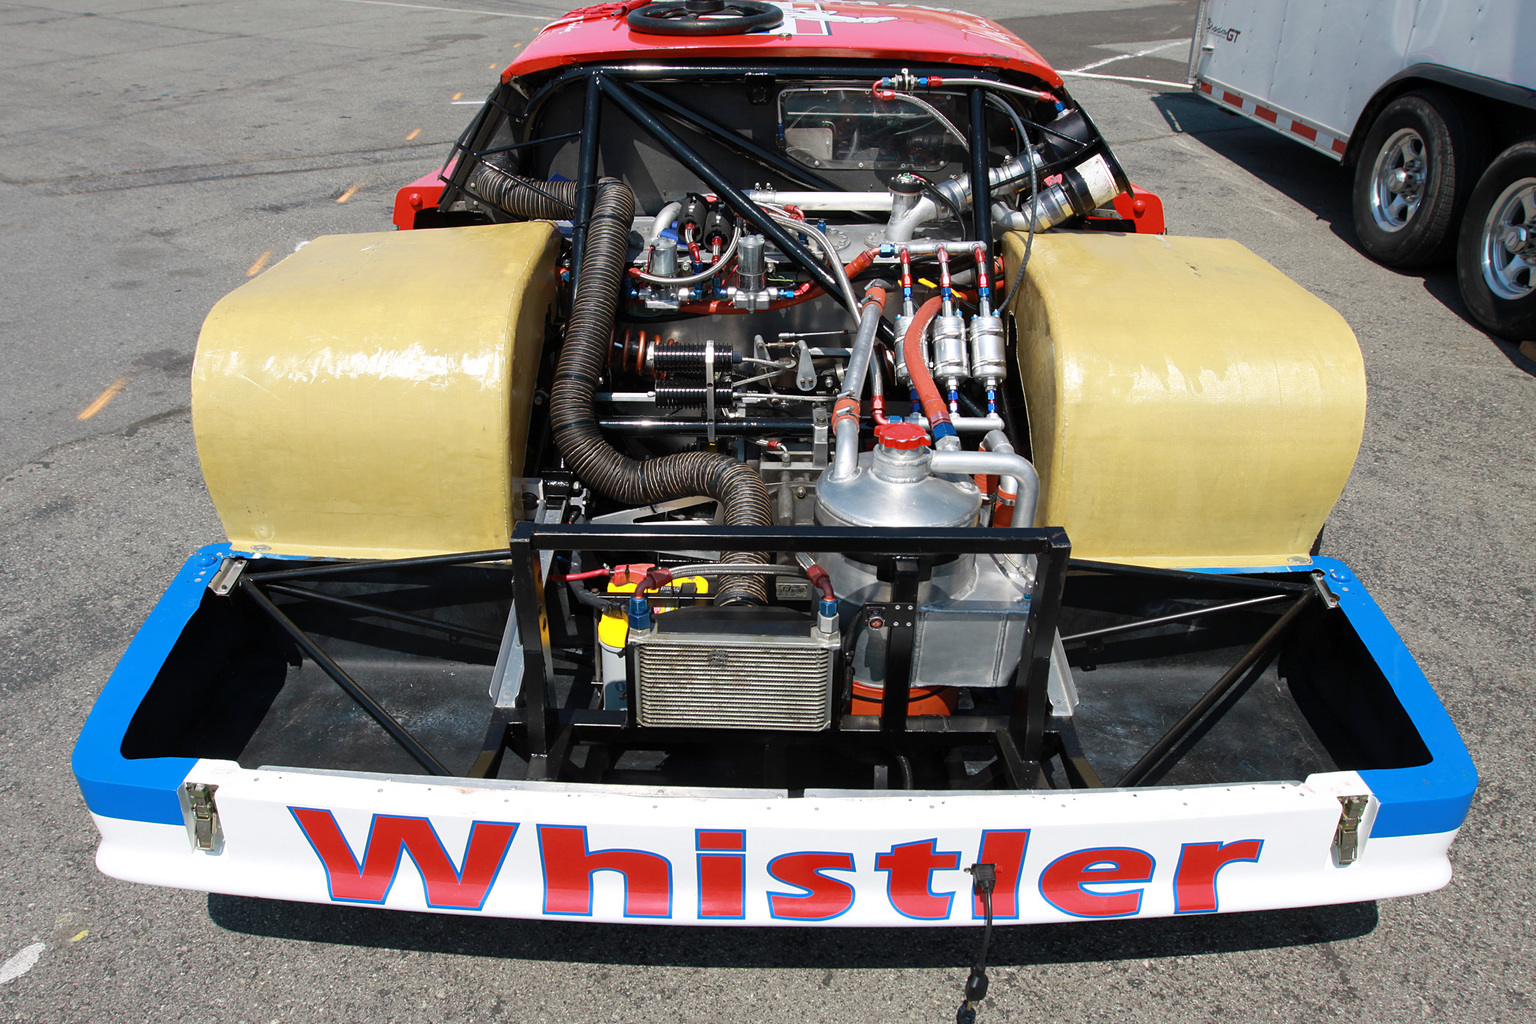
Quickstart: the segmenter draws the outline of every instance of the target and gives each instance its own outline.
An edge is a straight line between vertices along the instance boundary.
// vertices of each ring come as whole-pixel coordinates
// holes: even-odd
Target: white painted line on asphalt
[[[453,101],[450,101],[450,105],[473,105],[480,106],[484,101],[476,100],[457,100]]]
[[[398,2],[394,0],[338,0],[338,2],[350,2],[421,10],[471,14],[494,17],[502,17],[535,20],[546,23],[554,19],[547,15],[532,15],[528,14],[490,11]]]
[[[46,944],[42,942],[35,942],[23,948],[17,953],[0,965],[0,984],[8,983],[22,976],[32,969],[38,961],[42,952],[46,949]]]
[[[1183,89],[1191,88],[1189,83],[1128,76],[1124,76],[1077,71],[1060,71],[1059,75],[1066,76],[1105,80],[1141,83],[1165,86]]]
[[[1105,65],[1119,61],[1147,56],[1176,46],[1188,44],[1186,40],[1176,40],[1133,53],[1121,54],[1113,56],[1085,65],[1070,72],[1062,72],[1063,74],[1072,73],[1080,74]]]

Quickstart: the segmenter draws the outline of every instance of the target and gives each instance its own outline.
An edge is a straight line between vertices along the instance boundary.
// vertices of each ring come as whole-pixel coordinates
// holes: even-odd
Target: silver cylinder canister
[[[977,315],[972,318],[970,326],[971,360],[971,373],[973,378],[983,381],[990,387],[1006,379],[1007,375],[1006,352],[1004,329],[1001,317],[994,315]]]
[[[764,290],[766,285],[765,240],[763,236],[758,234],[744,235],[739,241],[737,253],[738,261],[738,288],[742,291],[755,294]]]
[[[660,277],[678,277],[677,246],[675,239],[663,236],[656,239],[652,246],[649,265],[649,274]]]
[[[896,317],[894,325],[894,344],[897,378],[904,382],[910,380],[910,375],[907,369],[905,354],[905,339],[909,326],[916,317],[911,314],[903,314]]]
[[[860,454],[858,471],[845,479],[834,479],[830,471],[824,472],[817,484],[816,521],[823,526],[929,527],[960,527],[976,525],[981,496],[974,486],[962,486],[931,474],[932,452],[926,447],[899,449],[879,445],[871,452]],[[901,424],[920,431],[916,424]]]
[[[932,373],[935,378],[947,381],[957,381],[967,379],[969,372],[967,357],[964,321],[960,315],[934,317],[933,325],[933,354]]]
[[[839,479],[829,468],[817,481],[816,523],[826,526],[925,527],[967,527],[977,524],[982,497],[968,477],[949,479],[932,474],[932,455],[925,432],[914,423],[881,425],[877,432],[879,443],[873,451],[859,455],[858,472]],[[872,599],[879,586],[874,565],[851,556],[829,553],[816,559],[830,573],[838,596],[857,603]],[[965,589],[974,575],[974,559],[963,556],[934,568],[932,581],[924,585],[924,598]]]
[[[979,687],[1005,685],[1017,664],[1029,607],[1026,588],[1006,575],[995,559],[963,554],[931,566],[929,578],[919,585],[912,684]],[[975,525],[982,498],[968,474],[933,475],[935,456],[926,445],[927,438],[915,423],[882,425],[878,430],[879,447],[860,456],[858,473],[851,478],[834,480],[824,473],[817,486],[817,520],[818,524],[892,527],[966,527]],[[838,596],[843,629],[856,631],[849,635],[852,678],[875,688],[884,686],[887,634],[876,624],[858,628],[855,616],[866,603],[889,600],[889,583],[880,579],[879,559],[829,552],[815,555],[816,562],[828,572]]]

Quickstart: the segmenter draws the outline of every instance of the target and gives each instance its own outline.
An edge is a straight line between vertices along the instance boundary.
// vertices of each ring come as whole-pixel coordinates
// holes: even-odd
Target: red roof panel
[[[1032,75],[1055,87],[1062,81],[1033,48],[996,23],[972,14],[913,4],[879,4],[857,0],[786,0],[778,4],[787,15],[777,29],[740,35],[714,36],[655,35],[630,30],[624,16],[643,2],[628,0],[576,10],[550,23],[504,71],[503,80],[560,67],[594,62],[645,59],[692,61],[725,58],[755,62],[815,58],[881,59],[897,63],[926,63],[1007,69]]]

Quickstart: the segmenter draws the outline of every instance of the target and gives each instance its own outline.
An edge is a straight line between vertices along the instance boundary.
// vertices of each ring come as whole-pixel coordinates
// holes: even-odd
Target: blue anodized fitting
[[[639,630],[643,631],[651,629],[653,622],[652,612],[648,600],[644,595],[637,593],[630,597],[628,608],[628,624],[631,631]]]

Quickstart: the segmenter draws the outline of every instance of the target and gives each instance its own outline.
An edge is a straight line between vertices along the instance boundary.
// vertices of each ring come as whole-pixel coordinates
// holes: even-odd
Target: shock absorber
[[[729,384],[707,384],[697,381],[682,384],[659,383],[654,386],[653,391],[657,405],[664,408],[696,408],[713,406],[718,408],[735,407],[736,393]],[[707,388],[713,389],[713,397],[708,393]]]
[[[951,413],[958,412],[959,397],[958,392],[959,385],[968,375],[964,318],[955,313],[946,247],[941,246],[935,251],[940,267],[941,313],[933,321],[933,358],[932,369],[934,377],[943,380],[948,390],[948,402]]]
[[[986,390],[987,410],[989,416],[997,413],[997,388],[1007,375],[1004,330],[1001,317],[993,313],[990,304],[990,287],[985,249],[979,245],[974,250],[976,260],[979,303],[979,312],[972,318],[970,326],[971,364],[971,377],[982,382]]]
[[[704,341],[682,341],[672,340],[664,344],[652,345],[646,357],[646,362],[658,379],[681,376],[700,378],[709,370],[717,371],[742,363],[742,353],[730,348],[717,346],[708,350]],[[713,364],[707,367],[706,362]]]

